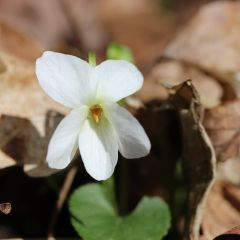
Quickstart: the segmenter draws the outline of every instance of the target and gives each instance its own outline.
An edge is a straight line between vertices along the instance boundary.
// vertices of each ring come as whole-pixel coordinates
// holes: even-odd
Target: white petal
[[[71,108],[75,108],[80,106],[88,100],[89,92],[96,86],[92,86],[90,81],[93,68],[86,62],[76,57],[69,55],[47,51],[36,61],[36,74],[40,84],[47,94],[60,103],[66,106]]]
[[[146,156],[149,153],[151,146],[149,139],[144,130],[136,118],[135,118],[125,109],[116,104],[107,104],[108,117],[114,128],[117,133],[118,137],[119,150],[122,155],[126,158],[138,158]]]
[[[116,136],[110,124],[106,119],[101,119],[103,120],[100,124],[96,125],[97,124],[92,123],[88,120],[86,120],[80,132],[79,137],[79,147],[81,156],[85,167],[87,171],[94,179],[99,180],[103,180],[107,179],[112,175],[117,162],[118,154],[118,148]]]
[[[51,139],[49,144],[47,156],[47,160],[49,167],[57,169],[62,169],[66,167],[70,162],[74,156],[76,152],[78,145],[78,138],[80,129],[83,123],[87,116],[88,112],[87,107],[81,107],[70,112],[70,114],[65,117],[60,123],[57,127]]]
[[[100,97],[113,102],[116,102],[121,99],[134,93],[139,90],[142,86],[143,82],[143,77],[140,71],[132,64],[126,61],[122,60],[108,60],[103,62],[95,68],[96,74],[98,78],[99,86],[99,91]]]

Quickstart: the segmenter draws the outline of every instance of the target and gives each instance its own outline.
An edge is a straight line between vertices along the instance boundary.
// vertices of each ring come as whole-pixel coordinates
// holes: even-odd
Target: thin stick
[[[60,192],[51,218],[48,230],[47,240],[54,240],[54,230],[57,223],[58,218],[59,214],[60,213],[64,203],[68,194],[72,184],[77,172],[79,166],[73,165],[72,166],[68,173],[67,174]]]

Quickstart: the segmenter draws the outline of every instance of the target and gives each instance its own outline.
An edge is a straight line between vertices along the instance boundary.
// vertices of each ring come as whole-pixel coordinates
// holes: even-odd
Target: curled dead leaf
[[[200,227],[206,200],[214,180],[216,168],[216,163],[215,154],[209,138],[202,124],[202,108],[198,92],[193,85],[191,81],[187,81],[179,85],[178,85],[171,89],[172,93],[170,100],[178,112],[181,126],[182,136],[182,158],[183,174],[185,178],[186,186],[188,191],[187,206],[187,212],[184,230],[184,239],[195,240],[199,240]]]
[[[156,111],[161,111],[165,109],[172,109],[178,115],[178,123],[180,127],[181,149],[181,156],[183,172],[187,191],[187,200],[186,204],[187,206],[184,227],[184,234],[183,239],[192,240],[199,240],[200,227],[207,197],[215,178],[216,164],[215,154],[209,138],[202,124],[203,113],[199,95],[191,80],[188,80],[169,89],[170,95],[169,99],[163,102],[153,104],[152,108]]]

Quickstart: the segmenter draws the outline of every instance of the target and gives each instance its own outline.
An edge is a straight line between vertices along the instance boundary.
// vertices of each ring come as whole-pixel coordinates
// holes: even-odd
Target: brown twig
[[[48,240],[54,240],[54,230],[57,223],[58,217],[61,210],[68,194],[71,187],[74,179],[76,175],[78,168],[78,166],[74,164],[73,164],[71,168],[67,174],[63,184],[57,200],[56,205],[53,212],[49,225],[47,237]]]

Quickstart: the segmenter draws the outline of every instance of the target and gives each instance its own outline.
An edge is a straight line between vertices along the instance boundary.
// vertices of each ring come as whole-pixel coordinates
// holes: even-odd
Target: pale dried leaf
[[[239,43],[240,34],[239,30],[240,26],[240,1],[215,1],[215,2],[208,4],[201,8],[196,16],[192,20],[179,34],[170,44],[165,51],[165,56],[192,63],[203,69],[219,79],[228,83],[234,88],[239,85],[240,53],[240,41]]]
[[[233,158],[226,160],[228,161],[220,162],[218,164],[217,178],[225,182],[231,183],[237,185],[239,185],[240,183],[240,161],[239,157],[235,157],[237,158]]]
[[[21,32],[25,33],[32,38],[36,39],[42,43],[45,47],[50,48],[54,48],[70,35],[70,27],[65,15],[61,6],[61,1],[55,0],[43,0],[39,1],[25,0],[14,0],[8,1],[4,0],[0,2],[0,20],[6,22],[17,29]]]
[[[34,40],[29,37],[21,32],[18,31],[14,28],[7,24],[3,22],[0,22],[0,50],[8,53],[28,61],[34,62],[38,56],[39,57],[42,54],[43,48],[37,40]]]
[[[120,1],[116,0],[106,0],[100,4],[99,9],[100,21],[103,25],[110,39],[126,44],[132,49],[138,65],[141,69],[148,70],[154,62],[162,53],[169,40],[175,35],[176,31],[191,15],[196,9],[196,1],[185,0],[183,4],[179,4],[179,0],[168,1],[164,1],[173,6],[173,9],[167,9],[163,1],[135,0],[128,1],[124,0]],[[187,7],[184,7],[186,3]]]
[[[204,125],[210,137],[214,147],[217,157],[218,161],[225,161],[229,159],[239,159],[240,130],[240,100],[237,100],[225,103],[220,106],[216,107],[217,108],[210,109],[205,112]]]
[[[28,169],[27,164],[35,164],[38,166],[45,164],[46,151],[49,140],[54,129],[62,117],[67,111],[44,93],[35,77],[34,65],[6,54],[0,53],[0,69],[2,69],[0,76],[1,79],[0,84],[1,93],[0,94],[0,111],[1,115],[0,122],[0,147],[1,149],[0,168],[13,165],[13,163],[23,164]],[[40,174],[47,175],[46,171],[38,173]]]
[[[155,99],[161,100],[166,99],[169,95],[167,89],[163,86],[170,87],[182,83],[186,79],[193,79],[192,81],[196,88],[199,93],[201,101],[204,107],[209,108],[216,106],[220,103],[223,95],[223,91],[221,86],[216,80],[197,68],[188,64],[185,64],[179,61],[171,60],[162,60],[155,65],[147,76],[145,80],[144,87],[138,92],[136,94],[141,100],[145,101],[149,101]]]
[[[202,224],[202,229],[203,235],[207,240],[211,240],[215,237],[238,225],[240,221],[239,207],[238,209],[233,205],[234,198],[227,197],[225,191],[231,186],[226,186],[221,183],[216,183],[213,188],[208,198]],[[240,194],[240,190],[238,187],[234,187],[234,194]],[[240,202],[239,196],[236,203],[239,206]],[[235,200],[236,201],[236,197]]]

